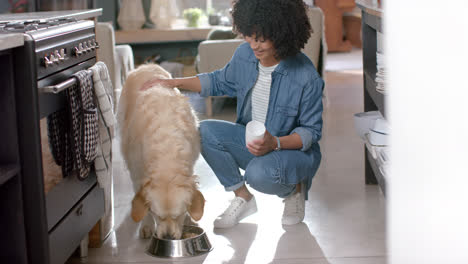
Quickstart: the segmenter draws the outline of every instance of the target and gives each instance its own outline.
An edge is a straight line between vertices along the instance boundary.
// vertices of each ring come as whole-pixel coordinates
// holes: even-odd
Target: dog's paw
[[[140,228],[139,233],[141,239],[144,239],[151,238],[154,232],[154,228],[149,227],[151,226],[146,225],[142,225]]]

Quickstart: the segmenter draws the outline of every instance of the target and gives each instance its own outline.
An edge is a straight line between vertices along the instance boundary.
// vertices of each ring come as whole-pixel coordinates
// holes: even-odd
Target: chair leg
[[[89,236],[87,233],[86,235],[82,240],[80,243],[80,257],[83,258],[87,257],[88,255],[88,248],[89,240]]]

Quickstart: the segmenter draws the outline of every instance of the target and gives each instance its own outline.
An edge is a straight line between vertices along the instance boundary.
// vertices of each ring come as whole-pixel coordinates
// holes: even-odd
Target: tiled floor
[[[283,205],[281,199],[255,192],[259,209],[258,213],[247,218],[234,228],[223,230],[213,230],[212,223],[216,216],[224,210],[233,194],[225,192],[202,157],[197,163],[195,171],[200,177],[201,189],[206,199],[205,215],[198,224],[206,230],[214,249],[206,255],[182,259],[168,259],[154,258],[144,253],[149,240],[138,239],[137,224],[132,221],[129,215],[133,193],[127,172],[124,167],[117,146],[115,150],[115,230],[100,249],[89,249],[89,256],[85,258],[72,257],[67,263],[235,263],[328,264],[386,264],[386,229],[385,200],[377,186],[365,186],[364,181],[363,156],[363,144],[353,131],[353,113],[362,111],[362,69],[342,70],[336,67],[327,73],[328,104],[324,113],[324,129],[321,143],[323,158],[320,168],[313,182],[306,205],[306,215],[303,223],[287,227],[280,224]],[[226,105],[225,111],[215,117],[233,121],[235,117],[233,106]],[[349,60],[359,58],[352,55]],[[350,64],[359,65],[357,61]],[[335,56],[340,60],[344,57]]]

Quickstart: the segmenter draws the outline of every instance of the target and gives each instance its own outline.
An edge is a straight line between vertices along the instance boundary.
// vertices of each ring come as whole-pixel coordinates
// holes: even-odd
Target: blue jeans
[[[306,172],[310,173],[312,170],[315,175],[316,167],[315,169],[309,157],[305,152],[298,150],[289,150],[273,151],[259,157],[255,156],[248,151],[245,142],[245,126],[240,124],[218,120],[205,120],[200,123],[200,129],[202,149],[201,154],[212,169],[220,182],[224,186],[226,191],[234,191],[246,183],[254,189],[260,192],[268,194],[276,195],[282,198],[289,196],[295,189],[297,184],[305,180]],[[244,176],[241,175],[239,168],[245,170]]]

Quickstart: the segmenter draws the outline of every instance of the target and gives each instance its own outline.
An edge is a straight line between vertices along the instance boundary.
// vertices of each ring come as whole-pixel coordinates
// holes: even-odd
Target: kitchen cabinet
[[[0,87],[0,118],[4,123],[0,131],[0,235],[0,263],[13,263],[18,264],[27,263],[25,226],[24,223],[21,173],[18,146],[16,111],[14,84],[14,79],[12,70],[13,58],[11,50],[0,51],[0,79],[3,83]]]
[[[362,29],[363,61],[364,105],[364,111],[372,111],[379,110],[385,118],[386,114],[386,108],[385,103],[386,99],[384,95],[376,90],[376,84],[375,80],[377,71],[377,52],[379,43],[378,42],[378,35],[383,34],[382,23],[383,10],[381,9],[381,5],[371,0],[357,0],[356,3],[358,7],[362,9]],[[365,184],[379,184],[382,191],[385,195],[386,189],[386,181],[379,169],[379,166],[376,160],[372,156],[369,151],[365,147]]]

